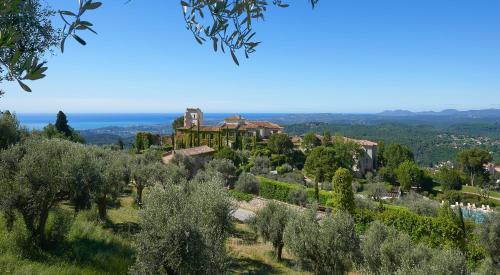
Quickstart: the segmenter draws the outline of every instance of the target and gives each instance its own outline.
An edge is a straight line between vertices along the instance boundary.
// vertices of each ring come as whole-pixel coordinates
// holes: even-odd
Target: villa
[[[183,127],[177,128],[175,136],[175,148],[189,148],[204,145],[219,149],[224,146],[232,147],[238,149],[242,149],[244,145],[250,143],[255,144],[255,143],[266,139],[273,134],[283,132],[283,127],[274,123],[266,121],[258,121],[248,120],[241,115],[237,115],[225,118],[224,120],[216,125],[205,125],[203,118],[203,112],[198,108],[187,108],[184,117],[184,123]]]

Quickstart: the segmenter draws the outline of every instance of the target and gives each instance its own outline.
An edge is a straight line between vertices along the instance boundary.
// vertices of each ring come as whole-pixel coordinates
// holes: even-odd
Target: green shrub
[[[307,194],[305,188],[298,188],[293,190],[289,193],[288,202],[290,203],[304,206],[307,202],[308,201]]]
[[[234,188],[240,192],[254,194],[258,194],[259,192],[259,180],[253,175],[249,173],[242,173],[239,177]]]
[[[285,202],[288,202],[292,192],[296,192],[297,189],[303,188],[303,186],[296,184],[291,184],[277,181],[269,179],[263,177],[259,177],[260,183],[260,196],[267,199],[273,199]],[[319,203],[322,205],[326,205],[327,201],[332,198],[332,194],[326,191],[321,190],[319,193]],[[308,201],[315,201],[315,192],[313,188],[307,188],[306,191]]]
[[[233,190],[229,190],[229,195],[239,201],[245,201],[247,202],[252,200],[254,196],[251,194],[240,192],[236,190],[232,189]]]

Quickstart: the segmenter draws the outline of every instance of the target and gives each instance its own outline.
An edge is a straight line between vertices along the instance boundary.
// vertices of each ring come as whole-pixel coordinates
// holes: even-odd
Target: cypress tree
[[[333,202],[335,207],[341,210],[346,211],[352,214],[355,211],[354,193],[352,189],[352,180],[353,178],[349,170],[344,168],[339,168],[336,172],[333,178],[332,185],[333,183]]]
[[[68,121],[66,115],[61,111],[59,111],[57,115],[55,126],[58,131],[64,133],[65,136],[68,137],[72,136],[72,130],[68,124]]]

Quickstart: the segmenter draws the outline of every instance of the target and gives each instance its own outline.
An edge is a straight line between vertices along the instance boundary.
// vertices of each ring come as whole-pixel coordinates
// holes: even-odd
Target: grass
[[[23,252],[16,247],[27,244],[27,233],[23,224],[19,218],[13,231],[9,232],[5,228],[3,218],[0,216],[0,274],[112,274],[127,274],[129,267],[133,264],[135,252],[131,244],[132,240],[130,232],[136,231],[138,216],[131,197],[122,197],[117,207],[109,210],[109,220],[105,223],[97,222],[96,210],[85,211],[81,212],[75,217],[72,209],[66,204],[61,204],[51,215],[47,224],[47,235],[54,237],[45,250],[33,249],[25,249],[29,252]],[[60,226],[54,226],[57,222]],[[58,239],[59,235],[63,236]]]
[[[479,188],[471,186],[463,186],[461,191],[463,192],[467,192],[480,194],[480,192]],[[490,191],[489,194],[490,197],[499,198],[500,200],[500,192],[492,191]]]
[[[49,275],[70,274],[82,275],[91,274],[127,274],[129,267],[133,264],[135,251],[132,245],[133,238],[138,229],[138,209],[134,201],[133,194],[129,193],[121,197],[108,210],[108,220],[104,222],[97,222],[97,210],[80,212],[75,218],[71,205],[63,203],[52,213],[47,226],[47,232],[52,236],[58,236],[54,224],[61,218],[67,222],[67,229],[63,230],[61,239],[51,243],[48,249],[32,251],[27,255],[18,247],[23,245],[27,238],[27,232],[21,220],[17,220],[13,231],[9,232],[5,229],[3,218],[0,214],[0,274],[45,274]],[[284,251],[283,261],[278,262],[272,254],[272,248],[270,244],[261,242],[247,224],[235,223],[235,228],[227,242],[228,254],[230,259],[228,273],[235,274],[309,274],[300,270],[291,256]]]
[[[262,243],[248,225],[241,223],[235,223],[235,229],[232,235],[227,242],[227,247],[229,251],[230,260],[229,273],[234,274],[312,274],[307,272],[300,270],[292,256],[286,252],[286,250],[283,251],[283,259],[281,262],[277,261],[272,252],[272,246],[268,243]]]

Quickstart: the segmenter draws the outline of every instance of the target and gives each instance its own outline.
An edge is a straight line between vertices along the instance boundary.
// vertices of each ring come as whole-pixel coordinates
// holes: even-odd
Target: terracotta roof
[[[291,139],[292,143],[296,144],[297,143],[301,143],[302,141],[302,137],[298,136],[292,136]]]
[[[358,144],[362,146],[376,146],[379,144],[377,143],[372,141],[366,140],[362,140],[345,137],[342,137],[344,140],[345,141],[353,142]],[[316,134],[316,138],[317,137],[322,140],[323,138],[323,136]],[[333,136],[332,138],[334,138]]]
[[[215,152],[215,150],[208,146],[205,145],[201,146],[184,149],[175,150],[174,153],[175,154],[181,154],[189,156],[193,156],[202,154],[211,153]]]
[[[277,124],[265,121],[248,121],[246,124],[247,128],[257,128],[259,127],[273,129],[283,129],[283,127],[282,127]]]
[[[233,115],[235,116],[228,117],[223,120],[228,121],[235,121],[244,119],[245,118],[240,115]]]
[[[216,126],[202,125],[204,126],[200,126],[199,130],[202,132],[206,131],[207,132],[219,131],[220,130],[220,126]],[[177,128],[177,130],[191,130],[194,132],[195,132],[199,129],[198,128],[197,126],[189,127],[183,127],[185,126]]]
[[[184,149],[182,149],[171,151],[167,153],[162,156],[162,161],[164,164],[168,164],[176,154],[179,154],[187,156],[194,156],[213,153],[215,152],[215,150],[208,146],[204,145],[203,146],[195,147]]]
[[[361,140],[355,139],[344,137],[344,140],[353,142],[359,144],[363,146],[377,146],[378,144],[378,143],[367,140]]]

